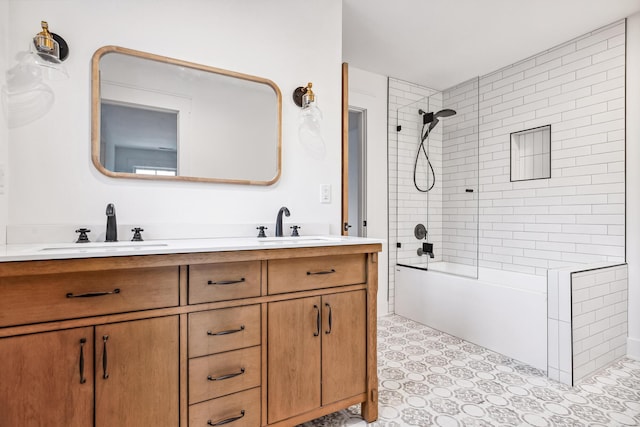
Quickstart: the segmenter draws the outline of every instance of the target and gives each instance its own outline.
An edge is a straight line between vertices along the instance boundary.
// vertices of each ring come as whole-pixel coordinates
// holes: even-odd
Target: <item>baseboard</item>
[[[636,339],[629,337],[627,339],[627,357],[628,357],[632,359],[640,361],[640,339]]]

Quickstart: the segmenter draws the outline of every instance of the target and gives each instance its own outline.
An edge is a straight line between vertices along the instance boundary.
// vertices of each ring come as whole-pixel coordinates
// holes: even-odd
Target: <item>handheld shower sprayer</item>
[[[422,116],[423,122],[420,137],[420,141],[414,165],[414,171],[413,175],[414,181],[414,185],[419,192],[428,192],[434,187],[436,179],[434,170],[429,158],[424,142],[427,140],[429,135],[439,122],[439,119],[452,116],[456,114],[456,111],[452,109],[444,109],[435,113],[431,112],[426,112],[419,108],[418,113]],[[420,188],[417,182],[417,165],[421,150],[423,152],[427,161],[433,179],[431,185],[426,189]],[[428,123],[429,125],[425,133],[425,127]]]

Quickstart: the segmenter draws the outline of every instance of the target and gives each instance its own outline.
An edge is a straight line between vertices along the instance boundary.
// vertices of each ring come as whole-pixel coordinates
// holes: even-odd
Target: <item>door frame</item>
[[[342,65],[342,174],[341,191],[342,195],[341,202],[342,206],[341,211],[341,235],[348,235],[348,188],[348,176],[349,144],[349,121],[348,117],[349,109],[348,94],[349,90],[348,79],[348,63],[344,62]]]

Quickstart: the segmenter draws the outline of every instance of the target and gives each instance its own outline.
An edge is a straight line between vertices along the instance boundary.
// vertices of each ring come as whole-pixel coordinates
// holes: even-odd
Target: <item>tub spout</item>
[[[421,248],[417,251],[419,251],[419,255],[422,255],[427,254],[432,260],[434,257],[433,248],[433,244],[431,243],[423,243]]]

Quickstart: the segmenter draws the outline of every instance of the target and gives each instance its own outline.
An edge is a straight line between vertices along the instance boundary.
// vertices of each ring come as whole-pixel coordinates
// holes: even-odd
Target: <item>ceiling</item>
[[[471,78],[489,73],[640,11],[640,0],[392,0],[343,0],[343,60],[356,68],[441,90],[448,88]]]

